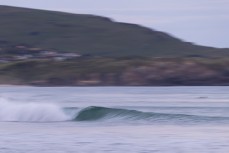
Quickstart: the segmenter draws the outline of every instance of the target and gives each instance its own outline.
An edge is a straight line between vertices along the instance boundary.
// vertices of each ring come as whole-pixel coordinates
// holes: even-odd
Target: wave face
[[[103,120],[116,119],[114,118],[123,119],[135,120],[140,119],[146,119],[151,117],[151,113],[146,113],[134,110],[120,109],[115,108],[111,108],[101,107],[92,106],[81,110],[78,114],[75,119],[77,121],[88,121]]]
[[[63,108],[54,104],[38,103],[22,103],[8,102],[10,101],[0,99],[0,121],[3,122],[62,122],[69,121],[80,122],[85,121],[89,122],[104,121],[125,123],[129,122],[135,123],[139,122],[148,124],[149,123],[167,123],[171,124],[172,123],[176,124],[183,123],[191,124],[200,123],[229,123],[229,117],[222,117],[212,116],[214,117],[207,116],[203,116],[183,114],[172,114],[149,112],[144,112],[137,110],[132,110],[121,108],[112,108],[93,106],[88,107],[81,109],[73,107],[74,108]]]
[[[0,105],[0,121],[5,122],[3,121],[14,122],[51,122],[64,121],[71,120],[71,116],[67,115],[61,108],[53,104],[47,104],[41,103],[43,104],[33,103],[14,103],[1,100]]]
[[[187,123],[191,124],[200,123],[217,123],[221,122],[225,123],[225,122],[229,123],[229,118],[227,117],[222,117],[212,116],[214,117],[206,116],[191,115],[183,114],[169,114],[163,113],[145,112],[134,110],[123,109],[113,108],[100,107],[92,106],[81,110],[75,118],[74,120],[77,121],[96,121],[100,120],[119,121],[126,121],[124,122],[133,121],[144,121],[148,123]]]

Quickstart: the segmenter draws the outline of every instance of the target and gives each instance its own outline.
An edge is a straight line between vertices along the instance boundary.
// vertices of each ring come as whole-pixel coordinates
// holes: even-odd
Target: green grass
[[[25,44],[29,46],[56,50],[60,52],[76,52],[82,54],[89,54],[95,56],[119,57],[138,56],[170,57],[185,56],[228,56],[229,52],[228,49],[222,50],[214,48],[194,45],[193,44],[184,42],[165,33],[152,30],[148,28],[137,25],[124,23],[115,22],[107,18],[91,15],[74,14],[59,12],[21,8],[4,6],[0,6],[0,47],[4,48],[21,44]]]

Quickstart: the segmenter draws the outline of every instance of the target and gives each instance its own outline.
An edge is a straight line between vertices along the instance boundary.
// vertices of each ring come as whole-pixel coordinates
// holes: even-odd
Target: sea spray
[[[51,122],[64,121],[71,120],[72,118],[70,115],[66,114],[62,108],[57,106],[57,105],[45,103],[19,103],[11,102],[5,99],[1,98],[0,101],[0,121],[6,121],[25,122]]]

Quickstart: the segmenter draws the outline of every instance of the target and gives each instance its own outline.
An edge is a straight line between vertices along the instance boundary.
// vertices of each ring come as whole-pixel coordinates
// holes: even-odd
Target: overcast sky
[[[117,21],[127,22],[140,24],[151,28],[157,30],[166,32],[183,40],[193,42],[197,44],[224,48],[225,47],[229,48],[229,0],[155,0],[0,0],[0,5],[6,5],[26,7],[69,12],[85,14],[94,14],[109,17]]]

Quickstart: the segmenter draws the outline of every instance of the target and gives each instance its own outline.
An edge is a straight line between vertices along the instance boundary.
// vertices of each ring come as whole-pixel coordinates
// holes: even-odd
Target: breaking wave
[[[185,114],[170,114],[162,113],[148,112],[144,112],[136,110],[120,109],[116,108],[112,108],[100,107],[92,106],[81,110],[75,118],[74,120],[77,121],[91,121],[106,120],[110,120],[114,121],[115,120],[128,122],[129,121],[144,121],[154,123],[194,123],[212,123],[225,122],[229,123],[229,117],[222,117],[212,116],[214,117],[206,116],[191,115]]]
[[[125,123],[130,122],[136,123],[138,121],[142,121],[145,123],[192,123],[190,124],[197,123],[229,123],[229,117],[222,117],[212,116],[214,117],[207,116],[203,116],[183,114],[172,114],[149,112],[144,112],[136,110],[123,109],[119,108],[112,108],[92,106],[81,109],[77,108],[63,108],[54,104],[38,103],[17,103],[9,102],[1,100],[0,103],[0,121],[3,122],[55,122],[74,121],[80,122],[85,121],[90,122],[95,121],[93,122],[100,121],[108,121],[112,122],[116,121]]]
[[[17,103],[9,102],[1,100],[0,103],[0,121],[5,122],[3,121],[14,122],[50,122],[65,121],[73,119],[70,117],[72,116],[67,115],[61,108],[53,104],[49,104],[41,103],[43,104],[33,103]]]

